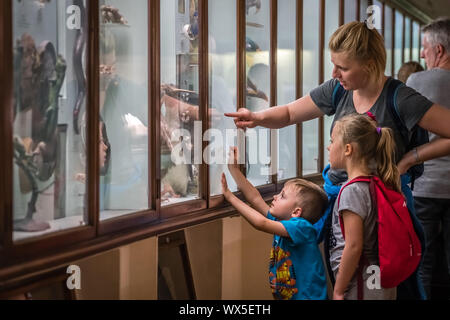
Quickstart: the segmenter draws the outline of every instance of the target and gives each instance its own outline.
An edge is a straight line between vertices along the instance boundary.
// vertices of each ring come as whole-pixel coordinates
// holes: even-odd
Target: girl
[[[334,204],[332,223],[332,227],[329,244],[330,264],[336,280],[334,290],[333,299],[339,300],[346,299],[358,299],[358,290],[362,290],[363,299],[372,300],[390,300],[396,298],[396,288],[390,289],[367,285],[368,279],[374,273],[366,271],[369,266],[379,266],[377,244],[377,209],[372,203],[368,182],[356,182],[342,189],[339,201]],[[400,176],[393,157],[395,148],[392,130],[388,128],[379,128],[373,116],[369,113],[373,119],[366,115],[355,114],[344,117],[337,121],[332,132],[331,142],[328,148],[330,165],[334,169],[344,169],[348,174],[349,181],[361,176],[378,175],[385,185],[401,193]],[[345,236],[345,241],[341,229],[340,216],[342,217]]]

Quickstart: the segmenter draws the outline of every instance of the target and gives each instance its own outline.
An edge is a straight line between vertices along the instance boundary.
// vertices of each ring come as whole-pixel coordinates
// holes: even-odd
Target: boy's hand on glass
[[[236,147],[230,147],[230,149],[228,155],[228,160],[227,162],[229,171],[232,173],[234,171],[240,171],[239,165],[238,162],[238,148]]]
[[[224,173],[222,173],[221,181],[222,187],[222,192],[225,198],[225,199],[229,200],[228,199],[232,194],[228,187],[227,181]]]

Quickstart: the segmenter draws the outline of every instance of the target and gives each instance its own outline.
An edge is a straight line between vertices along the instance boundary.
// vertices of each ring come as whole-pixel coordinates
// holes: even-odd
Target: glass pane
[[[338,29],[339,25],[339,1],[331,0],[326,0],[325,17],[325,32],[324,55],[324,82],[332,78],[333,65],[331,61],[330,51],[328,46],[330,38],[334,32]]]
[[[100,144],[100,220],[104,220],[146,209],[149,207],[148,198],[149,193],[148,176],[148,43],[148,33],[147,0],[135,0],[131,7],[126,0],[101,0],[100,5],[100,112],[101,119]]]
[[[236,112],[236,92],[237,88],[236,59],[236,2],[231,2],[220,0],[210,0],[208,4],[209,16],[209,24],[208,28],[209,34],[210,84],[209,105],[211,112],[211,127],[209,144],[210,148],[208,153],[210,169],[210,195],[216,195],[221,194],[221,173],[225,172],[230,190],[237,191],[236,184],[229,174],[226,164],[227,157],[230,146],[237,146],[237,140],[233,137],[237,137],[237,131],[233,119],[222,116],[226,112]]]
[[[339,1],[331,0],[326,0],[325,21],[325,42],[324,46],[325,50],[324,55],[324,80],[326,81],[332,78],[333,65],[331,61],[330,51],[328,45],[329,39],[339,26]],[[326,166],[328,163],[328,142],[330,139],[330,132],[333,120],[334,117],[324,116],[324,165]]]
[[[404,58],[404,62],[409,62],[411,59],[411,20],[409,17],[405,17],[405,43]]]
[[[86,73],[87,15],[85,1],[73,1],[70,5],[63,1],[45,1],[24,0],[13,2],[14,76],[14,135],[13,186],[14,242],[42,235],[85,225],[87,221],[85,206],[87,201],[86,190],[86,171],[85,148],[80,129],[80,125],[85,108],[86,84]]]
[[[365,21],[368,17],[367,12],[368,4],[368,0],[360,0],[360,17],[359,21]]]
[[[303,95],[306,95],[319,84],[319,2],[315,0],[304,0],[303,3],[303,87]],[[318,172],[318,157],[319,153],[318,134],[318,120],[317,119],[303,123],[303,166],[302,171],[304,175]]]
[[[387,76],[392,76],[392,35],[393,31],[392,20],[392,16],[393,12],[391,7],[387,6],[385,6],[385,29],[384,34],[386,51],[387,55],[386,64],[386,72],[385,72]]]
[[[418,62],[420,61],[420,49],[419,38],[420,28],[419,24],[415,21],[413,23],[413,32],[412,45],[413,49],[412,56],[412,60]]]
[[[344,9],[344,23],[346,23],[351,22],[356,20],[356,13],[357,9],[356,2],[358,0],[345,0]]]
[[[403,14],[397,11],[395,11],[395,39],[394,60],[394,66],[395,76],[397,79],[397,75],[400,68],[402,64],[402,60],[403,54],[402,50],[403,24]]]
[[[246,107],[253,112],[261,111],[270,107],[270,61],[269,57],[270,51],[270,0],[263,0],[259,3],[251,0],[246,0],[247,13],[246,20]],[[246,131],[246,160],[247,178],[253,185],[258,186],[270,183],[269,169],[271,156],[270,153],[270,130],[265,128],[258,127]]]
[[[199,56],[198,52],[199,38],[199,28],[198,1],[163,0],[161,4],[161,15],[163,19],[161,25],[161,97],[161,194],[163,206],[199,198],[199,166],[201,159],[194,159],[196,143],[202,144],[194,139],[194,132],[202,128],[199,116]]]
[[[296,34],[292,30],[292,26],[296,25],[296,0],[286,0],[278,3],[278,31],[277,84],[277,104],[280,105],[288,104],[296,99]],[[278,180],[283,180],[293,178],[297,176],[297,136],[296,125],[278,130]]]

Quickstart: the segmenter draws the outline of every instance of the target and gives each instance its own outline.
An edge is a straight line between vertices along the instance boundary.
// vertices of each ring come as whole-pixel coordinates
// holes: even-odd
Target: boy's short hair
[[[290,180],[285,183],[285,187],[289,188],[293,188],[296,193],[298,204],[302,209],[302,217],[308,221],[312,224],[315,224],[322,216],[328,204],[328,198],[326,194],[323,189],[314,183],[306,180],[297,178]]]

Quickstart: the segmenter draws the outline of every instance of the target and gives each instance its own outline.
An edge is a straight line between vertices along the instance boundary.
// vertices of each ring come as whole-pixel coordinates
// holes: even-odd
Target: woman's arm
[[[407,172],[407,170],[413,166],[429,160],[445,156],[450,155],[450,139],[440,138],[442,139],[437,139],[429,143],[420,146],[406,153],[402,159],[398,164],[398,169],[401,175]]]
[[[441,137],[450,139],[450,109],[449,109],[435,103],[424,115],[419,122],[418,125],[428,131],[432,132]]]
[[[273,107],[260,112],[252,112],[244,108],[235,113],[225,113],[225,116],[234,118],[237,128],[253,128],[257,126],[260,126],[272,129],[279,129],[291,125],[314,119],[324,115],[324,113],[318,108],[309,95],[306,96],[286,105]]]
[[[342,300],[350,282],[354,275],[359,263],[363,247],[363,221],[360,216],[348,210],[344,210],[342,213],[344,223],[345,237],[345,245],[342,256],[334,290],[333,299],[336,300]]]

